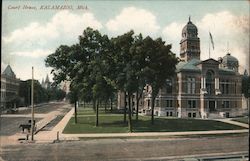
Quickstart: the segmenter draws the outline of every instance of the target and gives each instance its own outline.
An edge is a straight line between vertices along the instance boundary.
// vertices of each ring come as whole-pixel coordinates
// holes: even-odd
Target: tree
[[[131,104],[131,95],[133,94],[134,84],[134,71],[132,65],[132,55],[130,51],[131,47],[134,43],[133,30],[122,35],[112,39],[113,47],[114,54],[113,57],[114,64],[116,65],[116,70],[114,71],[114,75],[113,79],[115,80],[115,84],[116,88],[117,89],[125,93],[125,100],[124,105],[125,103],[124,112],[124,122],[126,122],[126,113],[127,111],[126,102],[127,96],[129,101],[128,106],[129,106],[128,111],[129,118],[128,123],[130,133],[132,131]]]
[[[242,92],[244,96],[244,97],[248,99],[247,103],[247,107],[249,110],[250,98],[250,77],[247,72],[246,69],[242,78]]]
[[[154,111],[155,99],[159,91],[163,86],[164,85],[167,78],[170,78],[175,75],[175,66],[178,62],[177,59],[174,54],[170,51],[171,47],[171,45],[165,45],[165,42],[160,38],[154,40],[150,37],[146,37],[143,41],[143,45],[142,46],[146,53],[146,66],[144,69],[146,81],[146,83],[150,85],[152,89],[151,96],[151,123],[154,124]]]
[[[93,101],[94,109],[96,112],[96,126],[98,126],[98,113],[99,103],[104,100],[109,98],[113,94],[112,85],[107,82],[106,78],[109,72],[105,69],[110,69],[108,63],[104,62],[108,59],[105,59],[110,50],[110,40],[106,35],[102,35],[98,30],[94,30],[90,28],[88,28],[83,31],[83,34],[79,36],[79,43],[71,46],[61,46],[52,54],[47,57],[45,61],[47,66],[49,66],[53,68],[52,72],[54,76],[53,80],[54,79],[57,84],[62,81],[67,80],[71,81],[71,85],[72,95],[78,97],[73,100],[79,100],[79,97],[85,101]]]
[[[43,88],[39,82],[40,81],[34,80],[34,102],[35,104],[42,103],[50,101],[50,96],[49,96],[51,92],[50,91]],[[28,79],[30,80],[22,81],[20,82],[19,91],[19,97],[21,97],[22,98],[24,102],[23,102],[25,106],[31,105],[31,99],[30,101],[31,93],[31,81],[33,80]]]
[[[87,63],[85,73],[88,81],[85,82],[85,84],[88,84],[91,89],[93,95],[92,96],[94,104],[96,107],[94,108],[96,112],[96,126],[98,126],[99,122],[98,118],[99,104],[103,101],[107,100],[110,96],[112,93],[112,85],[107,82],[106,78],[109,74],[110,73],[106,70],[109,69],[108,63],[106,63],[106,55],[109,54],[110,50],[110,41],[107,35],[102,35],[99,31],[91,29],[92,28],[87,28],[84,32],[83,36],[80,36],[79,40],[80,40],[80,47],[87,51],[88,55],[86,65]]]
[[[242,78],[242,93],[244,94],[245,98],[249,98],[250,96],[250,77],[248,75],[246,69]]]
[[[146,54],[144,53],[148,52],[144,50],[143,45],[143,38],[141,34],[137,35],[139,36],[135,36],[135,41],[131,47],[130,52],[131,52],[133,57],[133,61],[132,65],[134,70],[135,70],[135,76],[134,76],[136,80],[135,88],[136,94],[136,121],[138,121],[139,105],[139,101],[142,97],[143,91],[146,84],[145,77],[146,58]]]

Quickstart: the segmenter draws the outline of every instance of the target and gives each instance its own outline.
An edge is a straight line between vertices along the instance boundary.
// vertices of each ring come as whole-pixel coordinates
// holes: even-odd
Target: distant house
[[[10,66],[11,65],[8,65],[1,75],[1,108],[5,108],[3,109],[10,108],[14,108],[16,107],[18,102],[19,102],[19,98],[18,94],[19,86],[20,79],[17,79],[15,74]]]
[[[200,40],[198,36],[198,28],[189,20],[182,30],[182,38],[180,42],[180,61],[176,67],[176,75],[170,79],[167,79],[165,85],[161,88],[155,101],[155,115],[160,116],[191,118],[217,118],[238,116],[243,114],[242,103],[242,95],[241,91],[242,81],[242,75],[238,73],[239,64],[238,60],[229,53],[228,53],[222,58],[215,60],[211,58],[206,60],[200,60]],[[143,97],[140,101],[140,111],[145,114],[151,114],[151,87],[147,85],[143,94]],[[127,102],[124,101],[126,95],[122,92],[118,92],[118,108],[123,108]],[[133,99],[133,109],[136,101]]]

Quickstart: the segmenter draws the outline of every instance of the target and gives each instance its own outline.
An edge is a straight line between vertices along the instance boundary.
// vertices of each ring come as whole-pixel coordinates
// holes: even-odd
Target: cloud
[[[45,24],[37,22],[33,22],[23,28],[17,29],[10,34],[4,37],[3,40],[5,47],[9,49],[11,53],[18,55],[35,57],[44,56],[46,52],[42,51],[54,50],[58,45],[63,44],[71,44],[77,41],[78,35],[82,34],[83,30],[87,27],[91,27],[95,29],[102,29],[102,24],[95,18],[93,14],[88,12],[81,15],[74,14],[66,10],[65,11],[61,11],[56,14]],[[46,50],[43,49],[46,48]]]
[[[209,30],[212,34],[215,46],[214,50],[211,49],[211,57],[217,60],[219,56],[220,57],[226,56],[227,50],[227,41],[229,44],[229,51],[231,55],[235,57],[239,60],[241,73],[243,69],[248,68],[249,62],[249,24],[248,15],[237,16],[228,11],[222,11],[220,12],[207,14],[199,20],[194,20],[193,23],[197,26],[198,30],[198,35],[200,39],[201,53],[201,59],[203,60],[209,58],[209,45],[210,41],[209,36]],[[173,51],[178,54],[180,50],[179,47],[179,43],[181,39],[181,35],[182,29],[187,22],[182,22],[180,23],[174,22],[164,27],[162,32],[164,38],[168,41],[166,42],[172,41],[173,47]]]
[[[208,33],[209,29],[213,36],[215,46],[215,50],[211,52],[211,57],[215,58],[222,57],[229,51],[231,55],[235,57],[239,60],[240,64],[240,69],[242,70],[248,68],[249,62],[248,62],[249,50],[249,21],[246,15],[237,16],[227,11],[223,11],[217,13],[205,15],[198,23],[197,21],[197,26],[199,30],[201,42],[201,51],[203,51],[202,59],[207,58],[209,41],[208,37]],[[227,43],[229,44],[227,48]]]
[[[26,51],[16,51],[9,54],[13,55],[27,57],[31,57],[35,58],[43,56],[46,56],[52,53],[54,51],[48,50],[36,49],[38,50]]]
[[[106,24],[107,29],[112,33],[117,35],[120,34],[127,32],[132,29],[136,32],[134,33],[142,33],[146,35],[151,35],[157,33],[160,28],[156,21],[156,16],[152,13],[144,9],[132,7],[127,7],[122,10],[119,15],[118,15],[112,19],[109,20]]]
[[[164,28],[163,28],[162,32],[163,36],[165,39],[167,44],[172,44],[172,49],[175,53],[179,53],[177,52],[175,52],[179,50],[179,43],[181,39],[181,35],[182,29],[185,25],[185,23],[178,23],[174,22],[170,24]]]

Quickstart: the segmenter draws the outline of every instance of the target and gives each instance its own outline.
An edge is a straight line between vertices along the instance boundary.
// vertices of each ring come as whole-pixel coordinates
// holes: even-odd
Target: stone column
[[[203,84],[204,82],[203,86],[205,90],[206,88],[206,79],[207,78],[203,77]]]
[[[215,78],[215,89],[219,89],[219,78]]]
[[[201,77],[201,89],[204,89],[204,77]]]
[[[215,79],[215,94],[217,95],[221,94],[219,87],[220,86],[219,83],[219,78],[217,76]]]

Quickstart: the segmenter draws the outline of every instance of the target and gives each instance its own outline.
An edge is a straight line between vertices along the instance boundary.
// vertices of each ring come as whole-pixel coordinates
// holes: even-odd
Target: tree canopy
[[[57,84],[68,79],[71,83],[71,94],[74,101],[81,99],[88,102],[93,101],[95,106],[96,114],[96,126],[98,126],[98,106],[100,102],[110,100],[118,90],[122,91],[126,94],[129,101],[128,106],[128,112],[129,118],[128,123],[130,131],[132,131],[132,127],[131,114],[132,110],[131,103],[132,96],[136,93],[137,99],[138,101],[146,84],[152,86],[153,91],[152,96],[153,102],[159,90],[163,85],[166,79],[172,77],[175,71],[175,67],[177,60],[174,54],[170,50],[172,45],[165,45],[165,42],[160,38],[154,40],[148,36],[145,38],[140,34],[135,36],[132,30],[116,37],[110,38],[106,35],[101,34],[98,30],[93,30],[92,28],[88,28],[83,31],[83,34],[79,36],[79,42],[71,46],[62,45],[57,48],[55,52],[48,56],[45,61],[46,65],[53,68],[52,72],[54,76],[54,80]],[[126,117],[126,106],[124,112]]]

